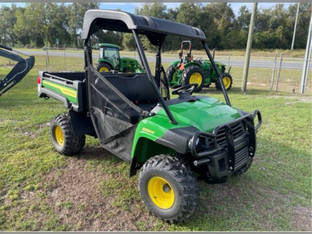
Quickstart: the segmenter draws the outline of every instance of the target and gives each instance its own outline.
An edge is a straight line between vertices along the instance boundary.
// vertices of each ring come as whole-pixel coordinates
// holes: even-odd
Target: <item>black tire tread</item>
[[[186,221],[189,217],[193,215],[199,203],[199,187],[196,179],[189,167],[186,166],[181,160],[176,157],[165,155],[159,155],[153,157],[146,162],[141,169],[139,177],[139,181],[143,178],[142,177],[146,171],[157,168],[165,171],[175,178],[179,183],[183,189],[182,196],[182,203],[180,211],[173,217],[168,218],[164,218],[158,215],[153,211],[153,207],[149,207],[148,203],[144,201],[151,211],[153,213],[157,216],[168,222],[173,223],[178,223]],[[141,191],[139,182],[139,190],[142,198],[143,197]]]
[[[226,89],[227,91],[231,89],[233,82],[232,76],[228,73],[223,73],[222,76],[222,80],[223,78],[223,77],[227,76],[230,77],[231,81],[231,83],[228,89]],[[216,80],[215,84],[216,82],[216,89],[218,90],[222,90],[221,87],[221,86],[218,80]]]
[[[112,69],[111,65],[105,62],[102,62],[97,65],[97,70],[98,72],[103,65],[104,65],[109,68],[110,72]]]
[[[176,69],[176,66],[172,65],[170,65],[167,70],[166,73],[167,77],[169,82],[171,82],[173,77],[174,72],[178,69]]]
[[[202,82],[200,86],[198,86],[193,90],[196,92],[200,92],[202,89],[204,85],[205,81],[205,77],[203,71],[200,66],[194,65],[192,65],[185,68],[182,74],[182,85],[188,85],[191,74],[196,73],[194,72],[199,72],[202,76]]]
[[[50,126],[50,138],[53,145],[57,152],[59,152],[59,153],[67,156],[71,156],[79,153],[84,146],[85,144],[85,135],[77,136],[75,134],[72,128],[71,123],[70,117],[68,113],[63,113],[58,115],[51,121]],[[56,126],[56,124],[60,126],[63,132],[64,138],[64,143],[63,147],[58,146],[58,145],[54,138],[54,126]]]

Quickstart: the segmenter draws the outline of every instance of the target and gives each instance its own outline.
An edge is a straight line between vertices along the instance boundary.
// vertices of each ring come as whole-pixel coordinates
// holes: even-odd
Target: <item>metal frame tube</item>
[[[164,109],[172,124],[177,124],[177,123],[175,119],[169,109],[161,95],[157,86],[154,80],[149,67],[145,54],[143,48],[142,43],[135,30],[132,30],[133,35],[137,46],[139,55],[141,62],[143,65],[147,74],[149,80],[155,92],[160,103]]]
[[[231,103],[228,96],[227,92],[225,88],[222,80],[222,76],[214,61],[213,56],[212,56],[208,47],[205,41],[202,41],[202,43],[204,47],[208,57],[211,63],[213,68],[218,76],[218,77],[220,84],[225,100],[227,104],[227,105],[231,106]]]

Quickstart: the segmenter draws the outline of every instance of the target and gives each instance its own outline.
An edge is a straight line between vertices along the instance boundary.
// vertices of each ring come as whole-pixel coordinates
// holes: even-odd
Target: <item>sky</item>
[[[135,3],[127,2],[123,3],[121,2],[115,3],[117,2],[108,2],[104,3],[101,3],[100,6],[101,9],[120,9],[127,12],[134,13],[136,8],[140,8],[144,3],[138,3],[140,2]],[[232,2],[228,4],[230,4],[235,14],[237,15],[241,6],[246,5],[249,10],[251,10],[252,6],[253,3],[234,3]],[[275,7],[274,6],[279,3],[258,3],[258,9],[269,8]],[[173,8],[177,8],[180,4],[181,3],[175,3],[169,2],[171,3],[164,3],[167,7],[167,9]],[[14,4],[18,6],[23,6],[26,4],[24,3],[0,3],[0,7],[3,6],[9,6],[13,4]],[[292,4],[297,4],[295,3],[283,3],[285,8]],[[205,4],[207,3],[202,3]]]

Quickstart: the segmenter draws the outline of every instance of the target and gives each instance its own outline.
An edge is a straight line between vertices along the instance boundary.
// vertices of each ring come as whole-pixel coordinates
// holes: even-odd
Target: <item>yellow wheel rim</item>
[[[54,131],[56,142],[61,146],[63,146],[64,142],[64,136],[62,130],[60,126],[56,126]]]
[[[193,73],[190,77],[189,82],[191,84],[197,84],[199,87],[202,83],[202,75],[198,72]]]
[[[109,70],[106,66],[102,66],[99,70],[99,72],[109,72]]]
[[[223,76],[223,82],[225,89],[228,89],[229,88],[231,84],[231,80],[230,77],[225,76],[224,78]]]
[[[148,183],[148,194],[153,203],[158,207],[162,209],[168,209],[172,207],[174,203],[175,199],[174,191],[171,186],[169,182],[165,179],[161,177],[155,176],[150,179]]]

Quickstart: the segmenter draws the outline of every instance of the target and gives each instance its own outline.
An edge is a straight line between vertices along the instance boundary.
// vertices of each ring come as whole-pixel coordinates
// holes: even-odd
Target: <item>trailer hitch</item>
[[[12,69],[4,78],[4,79],[0,80],[0,96],[21,81],[32,68],[34,66],[35,60],[34,56],[29,56],[19,51],[14,50],[11,48],[6,46],[0,45],[0,57],[4,57],[11,60],[17,61],[17,63]],[[21,55],[29,57],[25,59],[19,55]]]

